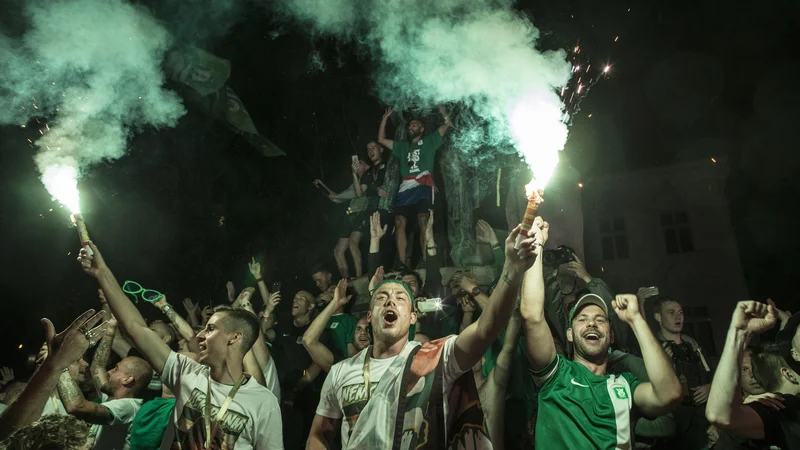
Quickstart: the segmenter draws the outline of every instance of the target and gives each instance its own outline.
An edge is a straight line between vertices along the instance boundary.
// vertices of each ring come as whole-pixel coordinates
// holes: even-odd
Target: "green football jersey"
[[[326,327],[330,335],[330,341],[332,345],[331,349],[334,354],[334,360],[338,362],[349,357],[347,348],[347,344],[352,344],[354,341],[354,334],[358,319],[348,314],[341,313],[339,314],[334,314],[330,319]]]
[[[535,437],[536,448],[553,449],[631,449],[633,445],[631,419],[631,413],[634,403],[633,393],[640,382],[631,373],[597,376],[581,364],[557,355],[556,359],[548,366],[540,371],[531,371],[534,380],[540,388],[538,400],[538,414]]]

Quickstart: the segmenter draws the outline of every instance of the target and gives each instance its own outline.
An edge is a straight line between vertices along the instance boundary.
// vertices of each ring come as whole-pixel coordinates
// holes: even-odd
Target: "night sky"
[[[249,2],[227,35],[204,42],[203,48],[232,62],[229,84],[240,96],[261,133],[287,152],[287,157],[266,158],[222,124],[192,108],[174,129],[144,130],[130,142],[128,155],[112,163],[95,166],[81,182],[82,202],[90,233],[119,280],[134,280],[165,293],[174,306],[187,296],[204,303],[225,302],[225,281],[231,280],[240,288],[252,282],[245,262],[255,255],[266,267],[267,279],[284,281],[286,295],[310,284],[309,267],[320,262],[331,265],[336,235],[324,218],[332,214],[329,202],[310,182],[319,177],[335,189],[345,187],[351,153],[365,154],[366,143],[375,137],[383,108],[372,92],[370,58],[330,39],[311,39],[296,26],[276,22],[264,6]],[[726,192],[752,299],[773,298],[783,309],[797,310],[792,283],[798,271],[798,185],[794,178],[800,165],[797,78],[800,68],[792,31],[798,27],[798,3],[791,0],[732,2],[574,1],[519,3],[542,33],[542,48],[581,48],[576,63],[612,66],[607,76],[592,87],[574,117],[565,152],[584,177],[696,159],[727,156],[732,168]],[[47,315],[61,330],[81,311],[97,305],[95,283],[81,271],[75,259],[79,246],[66,211],[53,202],[39,181],[27,139],[36,139],[34,128],[0,127],[0,220],[4,241],[2,281],[4,310],[0,327],[0,365],[14,363],[20,369],[28,354],[35,353],[44,337],[38,319]],[[19,2],[0,1],[0,31],[12,36],[24,30],[24,20],[17,12]],[[498,229],[504,225],[502,210],[484,212]],[[320,54],[325,70],[309,65],[311,52]],[[144,315],[156,318],[155,307],[142,305]]]

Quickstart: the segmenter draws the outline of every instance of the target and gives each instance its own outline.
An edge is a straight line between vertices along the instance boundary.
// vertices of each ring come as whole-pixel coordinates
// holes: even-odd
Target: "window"
[[[624,220],[619,217],[614,219],[601,221],[599,225],[601,237],[602,253],[604,260],[628,259],[629,255],[629,250],[626,232],[626,228]]]
[[[692,337],[698,342],[706,358],[718,356],[714,340],[709,310],[707,306],[688,306],[684,308],[684,324],[683,333]]]
[[[688,214],[684,211],[679,211],[675,212],[661,213],[661,223],[663,231],[666,251],[669,254],[674,254],[685,253],[694,251],[694,247],[690,224],[689,225]]]

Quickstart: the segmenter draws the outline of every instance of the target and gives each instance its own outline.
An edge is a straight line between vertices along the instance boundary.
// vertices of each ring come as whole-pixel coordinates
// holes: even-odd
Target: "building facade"
[[[599,177],[583,182],[583,201],[586,265],[592,275],[602,278],[617,292],[636,292],[639,287],[657,286],[662,295],[667,295],[681,302],[685,313],[684,331],[698,340],[710,359],[717,359],[721,352],[733,309],[737,302],[749,298],[727,202],[723,191],[728,168],[725,161],[704,160],[677,164]],[[653,326],[652,309],[645,305],[648,320]]]

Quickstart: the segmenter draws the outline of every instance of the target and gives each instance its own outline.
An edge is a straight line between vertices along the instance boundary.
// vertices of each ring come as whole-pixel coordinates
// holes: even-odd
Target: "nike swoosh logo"
[[[288,333],[284,334],[281,336],[285,337],[291,335]]]
[[[588,388],[589,386],[581,384],[577,382],[576,382],[574,378],[572,378],[571,381],[571,383],[577,386],[584,387],[584,388]]]

